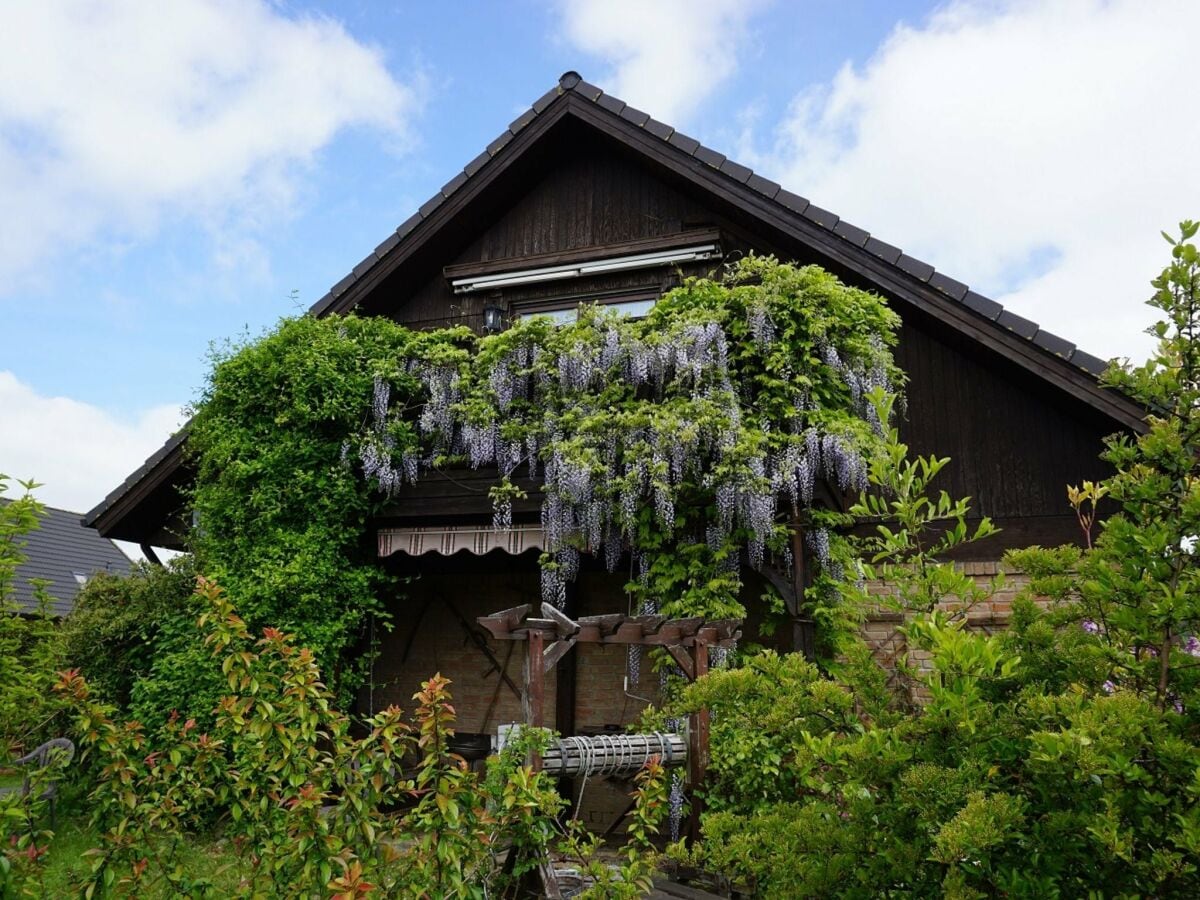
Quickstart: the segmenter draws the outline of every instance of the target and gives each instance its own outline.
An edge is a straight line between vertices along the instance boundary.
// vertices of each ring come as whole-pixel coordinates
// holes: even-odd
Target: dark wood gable
[[[1097,457],[1106,433],[1140,427],[1142,413],[1135,405],[1095,384],[1102,362],[896,249],[607,95],[570,73],[312,307],[315,315],[349,311],[386,316],[419,328],[461,323],[480,329],[485,306],[498,305],[512,312],[523,306],[650,295],[669,289],[680,275],[709,272],[716,262],[650,268],[465,294],[453,292],[447,276],[463,272],[525,269],[552,260],[614,255],[645,246],[684,245],[700,234],[715,236],[725,256],[752,250],[825,267],[847,282],[884,294],[905,320],[897,360],[911,376],[903,433],[915,451],[954,458],[942,486],[953,494],[972,496],[976,513],[997,518],[1009,530],[1004,544],[1071,540],[1075,533],[1064,498],[1065,484],[1104,475]],[[113,538],[162,542],[165,506],[178,505],[178,487],[189,479],[177,437],[87,516],[87,522]],[[396,516],[486,515],[478,485],[461,488],[433,476],[396,509]]]

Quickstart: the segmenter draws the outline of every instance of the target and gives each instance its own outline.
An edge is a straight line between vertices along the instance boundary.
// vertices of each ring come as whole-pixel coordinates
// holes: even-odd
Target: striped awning
[[[377,534],[378,556],[382,558],[399,552],[414,556],[430,553],[449,555],[462,551],[480,556],[497,549],[515,555],[531,549],[542,549],[544,545],[544,530],[538,525],[518,525],[511,528],[499,530],[488,526],[401,527],[380,529]]]

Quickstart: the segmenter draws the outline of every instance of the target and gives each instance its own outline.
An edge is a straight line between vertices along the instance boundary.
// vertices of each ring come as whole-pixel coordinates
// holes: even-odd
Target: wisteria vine
[[[417,480],[431,468],[456,464],[497,469],[492,495],[495,528],[512,527],[514,501],[524,496],[513,480],[523,472],[543,480],[540,519],[544,532],[543,599],[560,606],[585,554],[601,557],[612,572],[627,553],[634,555],[647,596],[661,592],[664,576],[677,583],[663,612],[698,614],[738,614],[742,554],[756,570],[771,556],[790,565],[787,522],[799,516],[808,523],[808,548],[826,572],[837,566],[820,512],[822,485],[847,493],[865,488],[871,453],[883,431],[873,399],[896,388],[899,378],[890,353],[898,320],[879,297],[848,286],[817,267],[797,267],[754,255],[730,266],[722,278],[691,280],[662,299],[644,320],[629,320],[595,307],[584,309],[576,323],[558,327],[546,319],[523,320],[476,343],[397,360],[393,369],[379,372],[366,428],[342,454],[388,495]]]

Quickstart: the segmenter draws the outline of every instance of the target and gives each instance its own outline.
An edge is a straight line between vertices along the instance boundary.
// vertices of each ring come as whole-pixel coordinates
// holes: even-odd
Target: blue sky
[[[1179,2],[873,2],[576,0],[499,3],[281,3],[195,0],[99,5],[49,2],[0,11],[0,255],[0,403],[10,424],[0,427],[0,472],[46,481],[45,500],[80,509],[94,504],[167,435],[203,380],[207,345],[305,309],[569,69],[742,161],[1103,356],[1144,353],[1146,281],[1163,264],[1157,231],[1200,211],[1198,181],[1175,171],[1179,146],[1196,146],[1193,121],[1160,125],[1186,97],[1175,63],[1190,58],[1199,4]]]

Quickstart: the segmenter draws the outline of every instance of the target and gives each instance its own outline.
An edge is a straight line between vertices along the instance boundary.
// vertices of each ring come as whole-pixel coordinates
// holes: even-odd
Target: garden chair
[[[30,773],[25,776],[20,792],[23,797],[29,795],[32,789],[32,780],[33,772],[45,771],[50,764],[56,764],[60,767],[56,776],[72,761],[75,753],[75,745],[68,738],[55,738],[44,743],[29,753],[13,761],[10,765],[31,768]],[[49,801],[52,828],[56,827],[56,805],[59,781],[57,777],[52,777],[37,798]]]

